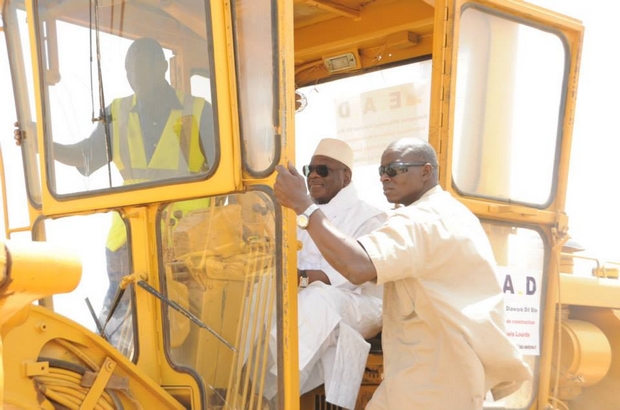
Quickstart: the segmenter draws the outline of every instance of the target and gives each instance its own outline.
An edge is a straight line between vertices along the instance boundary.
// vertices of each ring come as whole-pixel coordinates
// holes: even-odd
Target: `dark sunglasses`
[[[385,166],[379,166],[378,170],[381,177],[385,174],[389,177],[393,177],[400,174],[407,172],[409,167],[414,167],[423,166],[430,163],[426,162],[402,163],[394,162],[396,163],[391,163]]]
[[[316,172],[320,177],[327,177],[330,171],[340,170],[344,170],[344,168],[334,169],[327,167],[329,166],[323,165],[306,165],[301,169],[303,169],[303,173],[307,178],[312,172]]]

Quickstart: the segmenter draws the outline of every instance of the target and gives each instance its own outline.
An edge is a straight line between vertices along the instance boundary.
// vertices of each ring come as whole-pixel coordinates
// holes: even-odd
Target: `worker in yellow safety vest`
[[[134,94],[127,97],[115,99],[106,109],[103,121],[99,123],[90,137],[75,144],[64,145],[54,142],[53,151],[54,158],[62,163],[76,167],[79,172],[88,176],[112,161],[123,178],[123,185],[185,177],[207,172],[215,160],[215,143],[212,107],[206,100],[175,90],[164,77],[169,67],[162,48],[156,40],[149,38],[135,40],[128,50],[125,61],[127,78]],[[113,212],[113,219],[106,246],[107,269],[110,282],[100,319],[105,319],[121,279],[129,273],[129,256],[127,242],[127,229],[119,214]],[[108,336],[113,335],[122,325],[130,304],[129,291],[125,293],[114,315],[118,320],[112,321],[106,329]]]

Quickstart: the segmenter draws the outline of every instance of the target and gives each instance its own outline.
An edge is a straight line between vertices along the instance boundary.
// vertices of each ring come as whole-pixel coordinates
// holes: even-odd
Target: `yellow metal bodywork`
[[[429,140],[438,152],[441,185],[482,219],[537,229],[547,246],[540,351],[534,399],[529,408],[612,409],[620,405],[615,395],[620,377],[620,285],[613,269],[577,274],[562,273],[561,250],[568,237],[568,218],[564,212],[583,28],[579,22],[517,0],[374,0],[299,0],[274,2],[276,18],[273,66],[279,77],[274,91],[278,163],[285,164],[295,159],[295,88],[422,58],[433,58]],[[79,283],[79,266],[71,257],[34,248],[12,259],[12,272],[31,272],[17,277],[5,272],[0,279],[0,319],[4,365],[4,394],[0,399],[6,408],[54,408],[46,397],[88,408],[118,400],[129,408],[137,402],[143,408],[215,408],[220,402],[209,401],[223,390],[231,391],[230,408],[271,408],[275,405],[253,396],[265,372],[258,348],[247,360],[256,360],[256,373],[249,375],[239,352],[248,339],[264,339],[267,334],[248,325],[250,304],[244,299],[251,288],[266,286],[260,278],[276,281],[278,293],[269,295],[260,313],[267,315],[267,305],[276,305],[278,314],[267,323],[278,323],[282,338],[278,353],[282,384],[275,401],[284,409],[312,408],[323,393],[320,388],[299,400],[297,361],[297,289],[296,272],[297,241],[294,213],[271,203],[274,220],[262,227],[273,242],[242,246],[250,225],[258,223],[253,212],[253,191],[270,196],[275,177],[273,168],[254,174],[244,161],[245,137],[242,133],[235,47],[252,39],[236,36],[234,7],[251,11],[251,3],[212,0],[210,4],[215,85],[217,89],[220,159],[217,171],[207,181],[184,181],[178,184],[59,198],[50,190],[46,165],[38,174],[35,150],[26,147],[24,154],[32,157],[28,171],[41,180],[41,204],[28,203],[29,227],[14,227],[5,213],[7,236],[32,230],[33,239],[45,241],[44,220],[115,211],[120,214],[131,232],[131,273],[123,278],[122,287],[134,290],[135,334],[138,348],[132,362],[96,334],[52,312],[53,303],[30,306],[36,300],[73,289]],[[564,97],[563,134],[552,200],[542,208],[464,195],[452,185],[459,26],[464,7],[482,7],[556,31],[566,39],[568,85]],[[192,279],[211,292],[199,302],[200,319],[236,347],[214,358],[209,354],[222,345],[215,339],[198,335],[189,318],[168,308],[138,283],[143,281],[191,312],[192,295],[185,284],[193,283],[173,269],[184,264]],[[177,225],[168,249],[160,213],[173,203],[197,198],[221,201],[219,210],[234,222],[218,230],[217,245],[204,235],[213,226],[206,209],[200,209]],[[363,408],[381,380],[382,356],[378,351],[370,357],[357,408]],[[44,123],[40,58],[35,39],[30,45],[37,123]],[[169,354],[186,345],[194,346],[193,369],[212,382],[213,392],[205,392],[193,375]],[[202,34],[203,18],[172,2],[162,2],[162,9],[185,22],[192,33]],[[344,71],[330,72],[324,60],[348,53],[355,55],[357,64]],[[482,155],[490,156],[499,148],[492,135],[500,131],[490,119],[482,139]],[[31,38],[37,38],[35,1],[24,2]],[[481,186],[501,186],[506,176],[482,172]],[[44,158],[47,138],[44,127],[38,126],[37,142]],[[503,231],[490,232],[502,256]],[[511,58],[496,47],[493,66]],[[182,263],[161,254],[163,249],[185,257]],[[61,378],[71,380],[68,388],[49,388]],[[150,35],[155,28],[146,27],[132,36]],[[177,83],[187,88],[189,79],[178,73]],[[88,387],[77,386],[85,373]],[[232,198],[249,201],[235,207]],[[220,360],[225,366],[212,366],[212,361]],[[152,2],[133,2],[150,8]],[[502,87],[491,87],[494,93],[502,93]],[[185,49],[187,62],[193,57]],[[485,107],[490,112],[502,107]],[[518,69],[508,63],[506,70]],[[0,0],[0,10],[8,2]],[[0,262],[9,265],[5,256]]]
[[[130,409],[138,401],[144,408],[183,409],[179,402],[161,389],[160,385],[142,371],[99,337],[76,324],[55,314],[43,307],[32,307],[23,324],[9,332],[4,339],[4,346],[14,353],[5,357],[4,366],[6,372],[12,374],[5,382],[5,404],[23,408],[54,408],[44,397],[53,398],[60,402],[75,403],[82,403],[83,408],[94,408],[95,403],[112,401],[102,393],[101,384],[108,386],[117,400]],[[29,371],[34,363],[32,358],[36,358],[40,371]],[[91,375],[92,383],[84,386],[85,375]],[[33,389],[33,379],[43,397],[39,397]],[[54,360],[46,359],[53,356]]]
[[[29,316],[29,308],[31,303],[38,299],[58,293],[69,292],[75,288],[80,281],[81,271],[81,263],[75,255],[51,245],[42,243],[12,244],[0,243],[0,354],[0,403],[4,403],[5,373],[9,375],[7,382],[17,379],[17,375],[3,359],[13,357],[13,353],[5,355],[4,351],[11,352],[17,347],[12,346],[10,339],[7,335],[16,327],[22,326],[25,318]],[[21,343],[30,339],[26,338]]]

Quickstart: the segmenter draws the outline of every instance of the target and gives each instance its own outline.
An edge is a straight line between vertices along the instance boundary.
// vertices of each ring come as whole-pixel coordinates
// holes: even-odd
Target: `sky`
[[[605,0],[536,0],[531,2],[581,20],[586,28],[582,53],[567,200],[567,210],[571,237],[587,249],[584,254],[599,258],[603,262],[609,261],[620,262],[620,240],[615,237],[615,232],[620,232],[620,214],[617,202],[620,194],[613,188],[618,185],[620,142],[614,121],[620,113],[620,77],[613,74],[620,64],[620,53],[615,52],[616,40],[609,28],[618,25],[617,18],[620,14],[620,2]],[[4,156],[15,153],[13,138],[13,124],[15,117],[4,35],[0,31],[0,140]],[[4,236],[3,223],[0,219],[0,238]],[[12,170],[5,170],[9,176]]]

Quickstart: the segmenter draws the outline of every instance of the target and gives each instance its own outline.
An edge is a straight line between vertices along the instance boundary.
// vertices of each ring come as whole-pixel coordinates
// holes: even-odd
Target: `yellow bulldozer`
[[[355,178],[368,202],[389,209],[379,196],[376,168],[386,144],[405,135],[429,140],[439,155],[440,184],[479,217],[493,246],[506,302],[506,329],[535,373],[533,381],[499,402],[485,401],[485,409],[618,409],[620,380],[620,290],[617,267],[598,263],[589,272],[572,272],[579,249],[569,238],[565,203],[583,32],[582,22],[518,0],[0,0],[2,39],[6,41],[13,91],[0,97],[13,100],[17,115],[12,141],[2,143],[1,169],[6,240],[0,254],[0,407],[7,409],[274,409],[333,410],[320,387],[300,397],[298,367],[296,242],[295,214],[279,206],[273,195],[276,165],[305,161],[321,136],[346,140],[355,149]],[[363,409],[383,376],[381,345],[376,342],[369,357],[356,408]],[[135,114],[143,108],[135,97],[149,80],[166,85],[147,116]],[[158,43],[157,60],[147,60],[133,45]],[[265,398],[266,376],[272,369],[277,376],[275,397]],[[155,135],[169,129],[171,138],[150,144],[146,130]]]

